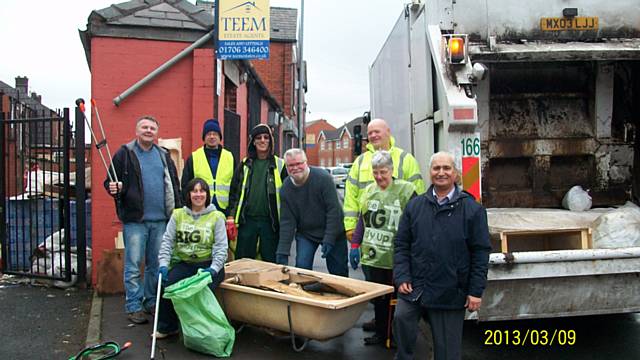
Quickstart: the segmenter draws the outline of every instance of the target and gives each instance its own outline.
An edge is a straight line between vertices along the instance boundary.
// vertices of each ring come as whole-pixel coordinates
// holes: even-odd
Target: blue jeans
[[[158,267],[158,255],[160,246],[166,227],[166,221],[144,221],[141,223],[125,223],[123,229],[123,233],[125,248],[124,279],[125,295],[125,312],[130,313],[144,310],[151,311],[154,309],[156,298]],[[142,285],[140,267],[144,258],[145,265],[144,276],[144,283]]]
[[[333,248],[326,258],[327,268],[330,274],[348,277],[348,269],[347,244],[346,240],[343,236],[342,238],[337,239]],[[320,244],[307,238],[300,234],[295,234],[296,246],[296,267],[306,269],[312,270],[313,266],[315,252]]]

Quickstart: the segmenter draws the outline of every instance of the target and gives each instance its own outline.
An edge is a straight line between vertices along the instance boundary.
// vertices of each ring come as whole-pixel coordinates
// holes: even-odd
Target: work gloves
[[[208,268],[202,268],[199,270],[209,272],[211,276],[212,280],[216,280],[215,279],[217,275],[217,272],[212,268],[210,267],[206,267]]]
[[[288,265],[288,256],[286,255],[280,254],[276,254],[276,263],[280,265]]]
[[[166,285],[168,281],[168,267],[166,266],[160,266],[159,269],[159,274],[161,274],[161,276],[162,286],[166,286]]]
[[[360,261],[360,250],[359,245],[355,244],[352,244],[352,247],[349,252],[349,260],[351,267],[355,270],[357,269]],[[354,248],[354,245],[358,245],[356,246]]]
[[[327,243],[322,243],[321,248],[321,256],[322,258],[326,258],[333,248],[334,245]]]
[[[228,240],[231,240],[236,239],[237,233],[237,229],[236,227],[235,222],[232,218],[226,220],[226,225],[225,223]]]
[[[344,232],[346,233],[345,234],[348,241],[351,242],[352,240],[353,235],[354,231],[355,230],[348,230]]]

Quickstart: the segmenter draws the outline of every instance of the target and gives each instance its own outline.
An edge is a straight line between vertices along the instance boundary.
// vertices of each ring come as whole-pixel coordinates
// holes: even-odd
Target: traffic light
[[[354,156],[357,156],[361,154],[362,150],[362,130],[361,125],[355,125],[354,128]]]

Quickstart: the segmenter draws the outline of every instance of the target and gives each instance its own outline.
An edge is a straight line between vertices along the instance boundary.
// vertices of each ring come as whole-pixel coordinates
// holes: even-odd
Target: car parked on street
[[[326,167],[327,171],[332,175],[334,183],[335,183],[336,187],[344,187],[349,171],[347,168],[341,167]]]

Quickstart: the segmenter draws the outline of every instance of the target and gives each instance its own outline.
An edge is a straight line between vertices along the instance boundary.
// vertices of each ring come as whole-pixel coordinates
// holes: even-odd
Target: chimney
[[[21,92],[21,94],[28,95],[28,77],[21,77],[19,76],[15,78],[15,88]]]
[[[36,92],[32,92],[31,94],[31,98],[39,103],[41,103],[42,97],[42,96],[37,94]]]

